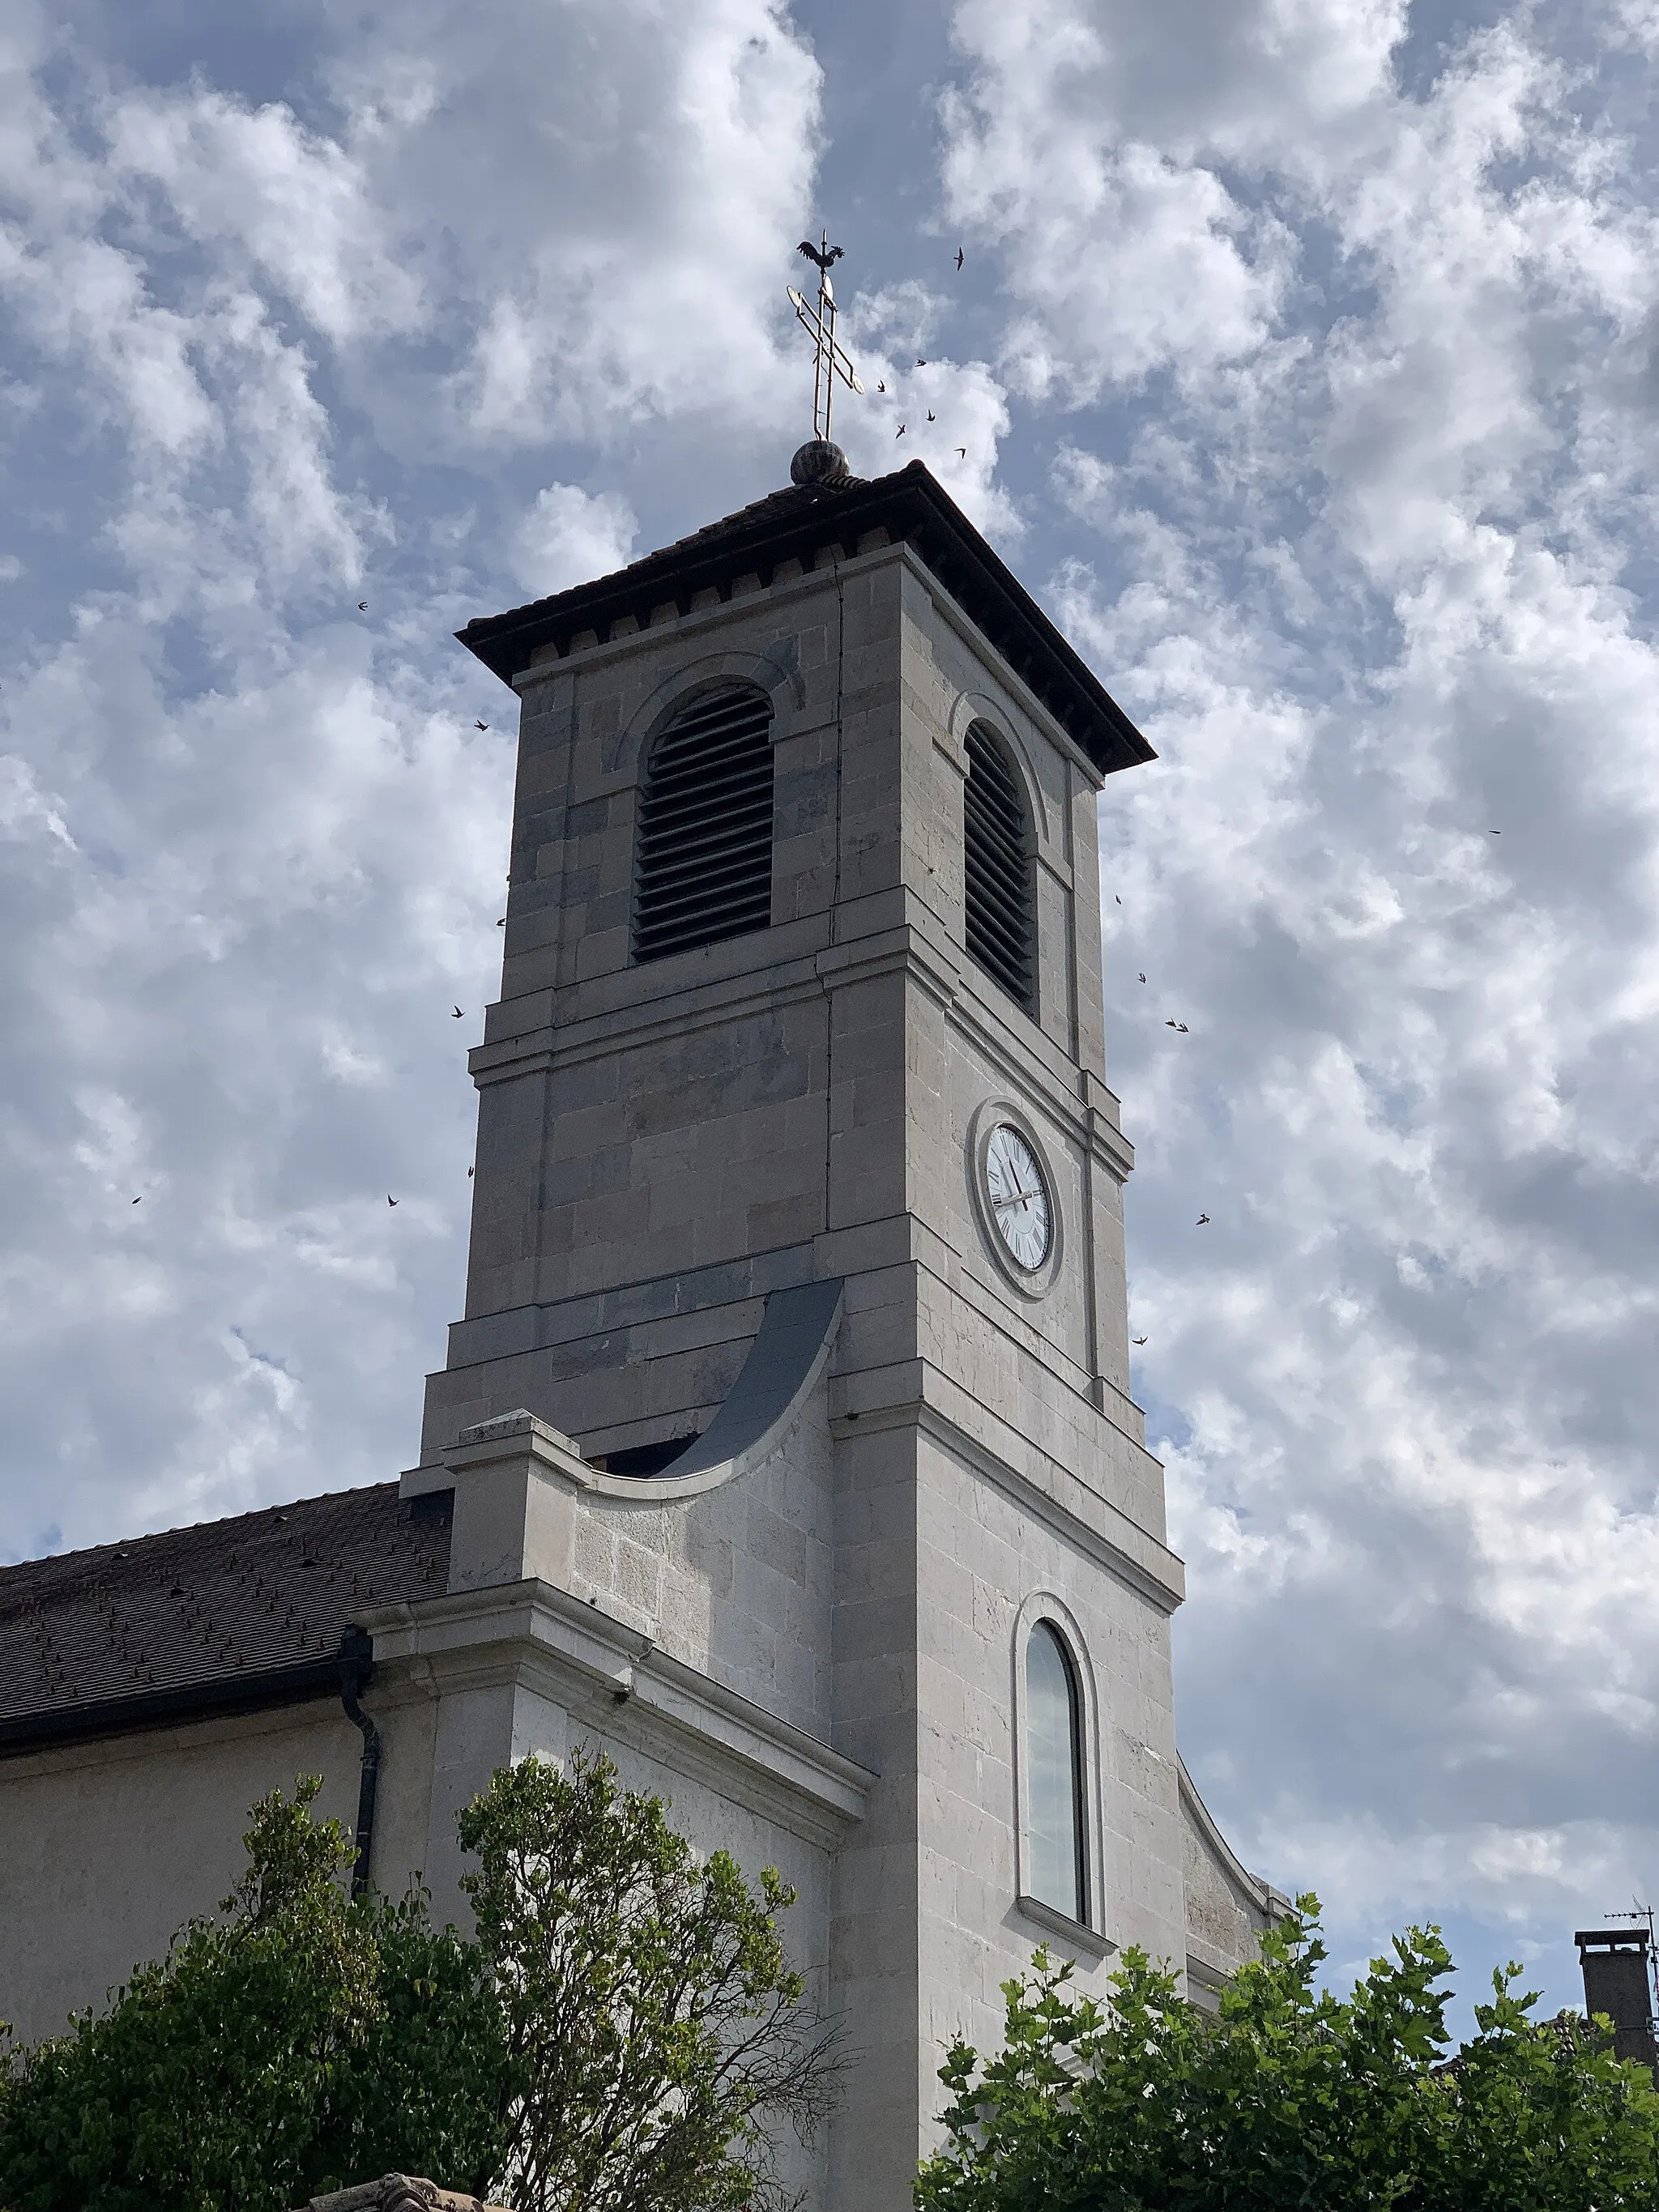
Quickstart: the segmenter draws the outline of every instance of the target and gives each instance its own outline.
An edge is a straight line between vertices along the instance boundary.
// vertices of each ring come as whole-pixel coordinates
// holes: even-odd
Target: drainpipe
[[[356,1848],[350,1893],[354,1899],[362,1896],[368,1888],[382,1739],[374,1721],[360,1705],[359,1694],[370,1680],[373,1666],[373,1641],[366,1631],[353,1625],[343,1632],[339,1653],[340,1691],[344,1713],[362,1733],[363,1742],[360,1767],[360,1788],[356,1834]]]

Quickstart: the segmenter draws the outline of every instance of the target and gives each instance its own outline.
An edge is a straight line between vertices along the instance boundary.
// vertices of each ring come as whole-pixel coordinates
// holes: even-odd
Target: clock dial
[[[1049,1194],[1033,1151],[1017,1128],[1001,1122],[991,1133],[985,1156],[985,1182],[994,1221],[1002,1242],[1017,1265],[1028,1273],[1041,1267],[1049,1254],[1053,1226]]]

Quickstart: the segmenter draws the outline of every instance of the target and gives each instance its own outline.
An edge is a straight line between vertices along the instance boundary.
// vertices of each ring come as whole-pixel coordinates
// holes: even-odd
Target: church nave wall
[[[164,1955],[172,1936],[189,1917],[214,1911],[246,1863],[241,1841],[252,1802],[274,1787],[290,1792],[301,1774],[325,1778],[318,1813],[356,1826],[362,1739],[334,1698],[307,1704],[101,1738],[0,1759],[0,2012],[25,2043],[62,2030],[71,2010],[98,2005],[137,1964]],[[425,1857],[431,1714],[424,1700],[404,1705],[373,1686],[364,1698],[385,1738],[384,1783],[373,1863],[377,1881],[397,1894]]]

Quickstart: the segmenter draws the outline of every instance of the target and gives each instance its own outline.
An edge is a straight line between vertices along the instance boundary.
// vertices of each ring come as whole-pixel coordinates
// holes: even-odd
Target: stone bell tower
[[[1121,1193],[1132,1164],[1103,1061],[1096,803],[1104,780],[1152,756],[1128,719],[921,464],[864,483],[820,441],[797,455],[792,486],[613,575],[465,628],[460,639],[522,699],[502,989],[471,1063],[481,1098],[467,1305],[428,1393],[422,1454],[404,1494],[455,1493],[449,1594],[372,1619],[377,1657],[427,1667],[435,1692],[430,1869],[442,1905],[453,1808],[505,1758],[594,1739],[673,1802],[680,1824],[798,1883],[790,1941],[848,2034],[848,2101],[801,2172],[817,2204],[902,2209],[937,2107],[939,2042],[955,2029],[995,2042],[1001,1982],[1047,1940],[1097,1987],[1114,1948],[1136,1942],[1212,1989],[1249,1948],[1270,1895],[1234,1862],[1186,1785],[1175,1748],[1168,1624],[1182,1588],[1129,1378]]]

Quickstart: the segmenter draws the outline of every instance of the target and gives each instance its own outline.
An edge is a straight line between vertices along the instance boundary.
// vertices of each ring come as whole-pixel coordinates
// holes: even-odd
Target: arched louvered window
[[[969,728],[966,741],[968,761],[964,814],[965,940],[968,955],[1028,1013],[1036,1012],[1036,901],[1030,840],[1024,799],[1015,771],[1002,745],[988,730],[977,723]]]
[[[1026,1794],[1029,1885],[1031,1896],[1074,1921],[1085,1923],[1088,1917],[1085,1769],[1082,1703],[1074,1663],[1057,1629],[1046,1620],[1034,1623],[1026,1647]]]
[[[774,781],[770,701],[753,686],[738,685],[702,694],[660,733],[651,748],[638,816],[632,951],[636,961],[647,961],[768,927],[771,903]]]

